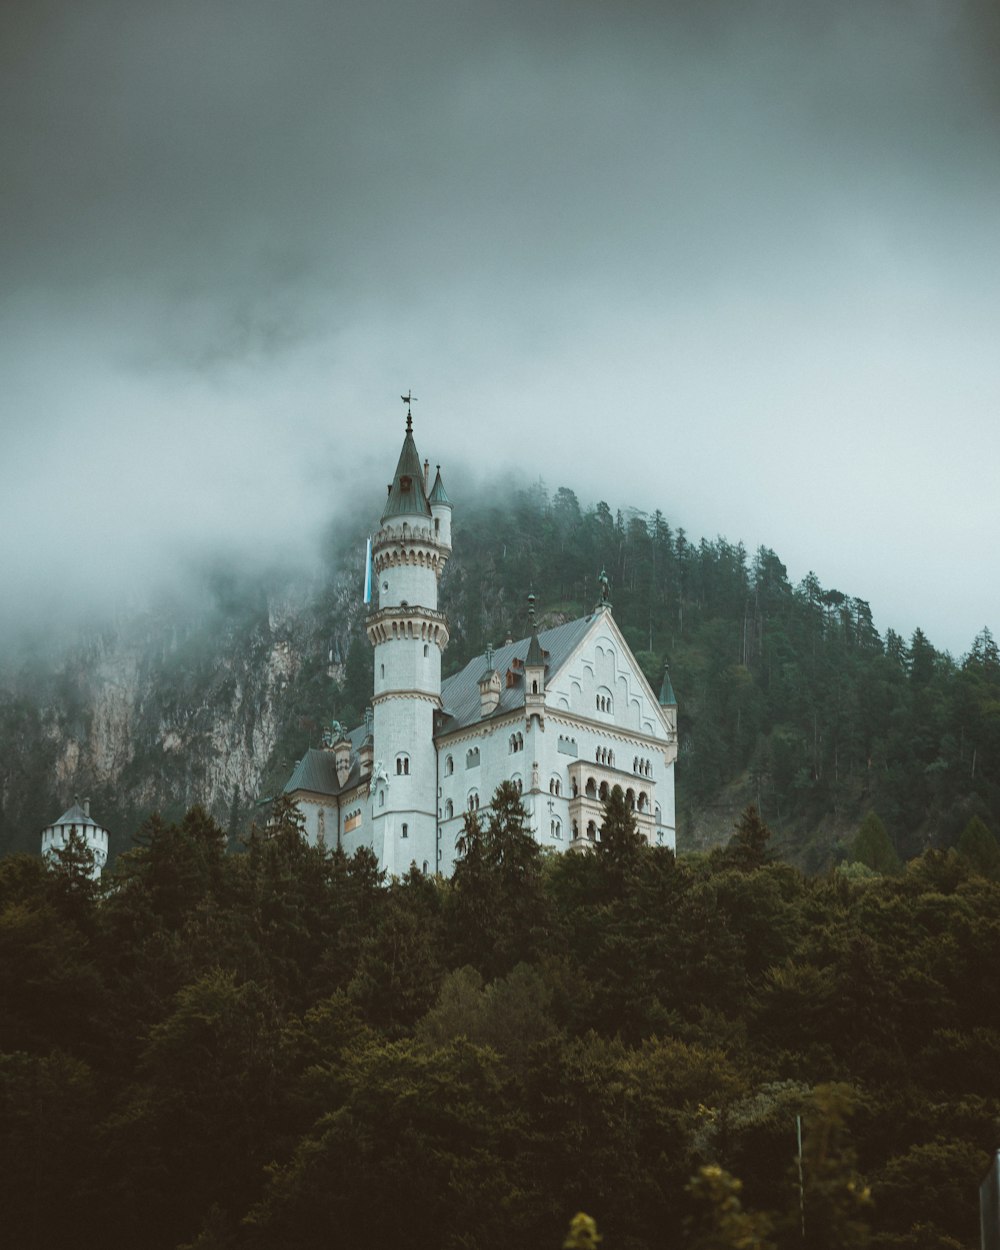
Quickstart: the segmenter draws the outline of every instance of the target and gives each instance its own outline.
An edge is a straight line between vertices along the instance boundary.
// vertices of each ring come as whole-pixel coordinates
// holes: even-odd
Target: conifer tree
[[[995,836],[978,816],[973,816],[968,823],[960,836],[957,847],[960,855],[967,860],[975,872],[986,878],[995,879],[1000,875],[1000,845]]]
[[[616,861],[623,861],[632,857],[643,847],[644,841],[638,831],[637,821],[634,812],[629,808],[622,787],[616,784],[610,791],[603,804],[600,848],[606,856]]]
[[[900,861],[884,824],[874,811],[870,811],[866,816],[853,842],[851,855],[853,861],[861,863],[875,871],[887,875],[894,875],[900,871]]]
[[[745,810],[736,826],[726,850],[726,859],[736,868],[745,872],[751,872],[763,866],[767,861],[766,847],[771,835],[771,831],[761,818],[755,804],[750,804]]]

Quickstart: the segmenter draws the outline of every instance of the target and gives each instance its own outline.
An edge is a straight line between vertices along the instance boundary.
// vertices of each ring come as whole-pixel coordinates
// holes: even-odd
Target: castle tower
[[[41,846],[43,857],[52,857],[55,852],[66,849],[74,835],[82,841],[93,856],[93,867],[91,875],[94,880],[99,879],[108,857],[109,833],[90,816],[90,799],[84,799],[82,807],[77,799],[73,806],[55,821],[44,829],[41,836]]]
[[[372,567],[378,607],[367,619],[367,635],[374,648],[373,753],[387,777],[372,788],[373,849],[388,871],[403,875],[412,863],[437,871],[437,761],[433,737],[434,714],[441,706],[441,657],[449,637],[446,617],[438,609],[438,580],[450,553],[450,505],[439,472],[430,495],[412,434],[412,416],[408,410],[404,442],[378,530],[372,542]]]

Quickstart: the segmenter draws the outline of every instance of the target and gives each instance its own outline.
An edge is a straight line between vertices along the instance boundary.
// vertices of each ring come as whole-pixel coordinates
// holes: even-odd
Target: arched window
[[[409,775],[409,757],[405,754],[399,754],[396,759],[396,771],[397,775]]]
[[[478,767],[480,762],[480,753],[478,748],[473,748],[467,751],[466,760],[466,768],[469,769]]]
[[[603,781],[599,789],[598,796],[602,802],[608,798],[609,792],[608,782]]]
[[[408,825],[404,822],[401,827],[401,838],[406,839],[408,838]]]
[[[589,777],[586,783],[585,792],[588,797],[596,797],[597,793],[596,783],[593,777]]]
[[[448,799],[445,804],[444,812],[445,816],[445,819],[451,819],[454,814],[454,807],[452,799]]]
[[[532,693],[537,695],[538,691],[538,684],[537,680],[532,680]]]
[[[638,810],[641,812],[646,812],[648,805],[648,799],[645,792],[640,792],[638,799]]]
[[[445,761],[445,771],[446,775],[452,775],[454,771],[454,760],[452,756],[448,755]]]
[[[428,871],[428,861],[424,859],[422,869],[423,873],[426,875]]]
[[[423,655],[426,659],[429,655],[429,645],[425,643],[423,647]]]

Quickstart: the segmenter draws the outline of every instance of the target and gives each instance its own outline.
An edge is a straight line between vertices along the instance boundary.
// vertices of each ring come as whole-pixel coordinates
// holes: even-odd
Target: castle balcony
[[[451,552],[451,548],[432,527],[421,524],[414,525],[404,522],[402,526],[384,526],[377,531],[372,540],[373,568],[377,574],[388,568],[408,565],[430,568],[439,574]]]
[[[396,640],[410,640],[433,642],[443,651],[448,644],[449,636],[447,617],[443,612],[414,605],[398,605],[380,609],[366,618],[366,631],[372,646]]]
[[[615,785],[621,786],[626,802],[635,817],[638,831],[648,845],[656,841],[655,794],[655,782],[650,777],[639,777],[608,764],[578,760],[569,766],[570,795],[568,809],[573,849],[590,849],[598,841],[603,819],[603,803]]]

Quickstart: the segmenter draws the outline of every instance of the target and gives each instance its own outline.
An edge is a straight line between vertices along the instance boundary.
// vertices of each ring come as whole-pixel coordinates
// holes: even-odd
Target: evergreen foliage
[[[371,860],[305,844],[294,809],[280,807],[237,855],[224,853],[225,832],[197,808],[177,822],[150,821],[139,844],[100,885],[34,857],[0,860],[0,1201],[7,1241],[37,1250],[78,1243],[114,1250],[312,1250],[317,1245],[501,1247],[596,1244],[639,1250],[654,1245],[781,1250],[810,1246],[969,1250],[977,1245],[977,1184],[997,1143],[1000,1006],[993,989],[1000,953],[1000,885],[960,852],[929,850],[896,875],[810,877],[767,856],[760,817],[745,812],[736,849],[689,857],[626,842],[627,854],[539,856],[514,790],[506,789],[467,823],[461,870],[451,882],[411,874],[386,883]],[[795,1116],[803,1119],[802,1207],[800,1211]]]
[[[885,826],[876,813],[870,811],[866,816],[853,842],[851,853],[853,861],[881,874],[895,874],[901,869],[900,861]]]

